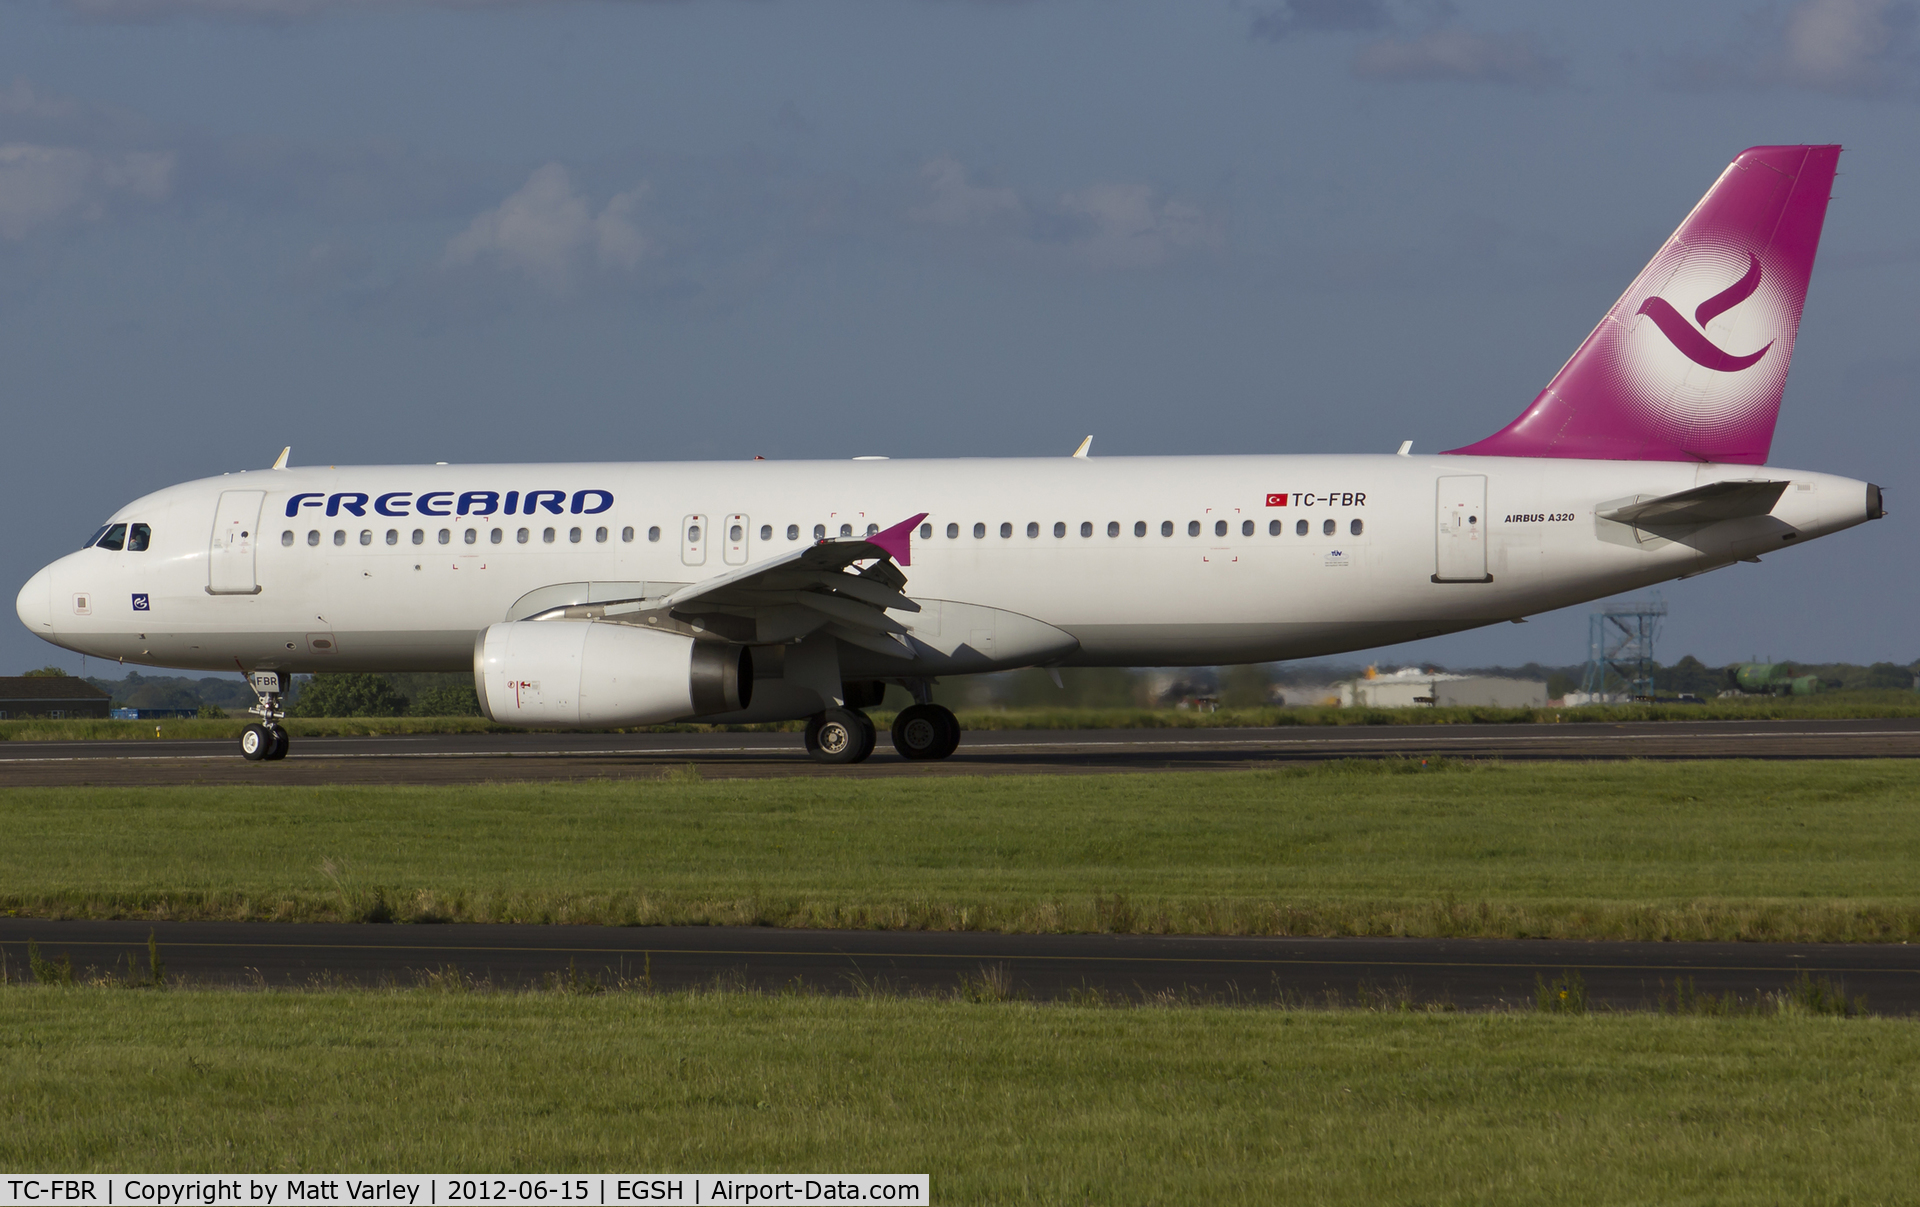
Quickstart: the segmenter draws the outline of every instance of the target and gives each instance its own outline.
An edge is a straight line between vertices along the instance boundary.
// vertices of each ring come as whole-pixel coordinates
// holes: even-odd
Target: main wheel
[[[942,706],[930,704],[916,704],[900,711],[892,725],[892,741],[899,754],[909,760],[933,760],[947,758],[957,748],[960,732],[957,720],[951,712]]]
[[[816,761],[832,764],[856,763],[870,754],[875,739],[871,722],[860,712],[842,708],[830,708],[810,718],[805,736],[807,750]]]
[[[285,730],[276,727],[272,732],[274,738],[271,750],[265,757],[272,762],[286,758],[290,747],[290,737]]]
[[[240,749],[243,757],[249,761],[258,761],[270,757],[274,744],[273,738],[263,726],[258,724],[250,724],[244,728],[240,737]]]
[[[854,715],[860,719],[863,736],[861,750],[853,762],[861,762],[870,757],[877,745],[877,728],[873,721],[863,712],[855,710]]]

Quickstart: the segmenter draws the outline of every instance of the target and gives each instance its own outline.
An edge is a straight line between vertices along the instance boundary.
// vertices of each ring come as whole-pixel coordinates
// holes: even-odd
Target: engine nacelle
[[[751,702],[753,675],[748,647],[602,621],[563,619],[498,623],[485,630],[475,642],[475,685],[482,712],[497,723],[529,728],[622,727],[739,711]]]

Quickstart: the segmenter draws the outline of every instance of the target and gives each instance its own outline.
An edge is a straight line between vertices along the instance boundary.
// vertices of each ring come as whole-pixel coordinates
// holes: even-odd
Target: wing
[[[885,530],[865,536],[827,539],[659,596],[556,609],[545,615],[589,615],[632,623],[675,623],[744,643],[780,645],[824,629],[841,641],[902,660],[915,656],[903,638],[911,630],[885,614],[889,610],[916,614],[922,607],[899,591],[908,581],[899,567],[911,565],[911,535],[926,513],[920,513]],[[859,562],[871,562],[863,571],[853,569]]]

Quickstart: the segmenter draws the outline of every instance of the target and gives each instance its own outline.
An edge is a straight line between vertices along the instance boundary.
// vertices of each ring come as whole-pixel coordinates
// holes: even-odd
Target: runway
[[[26,976],[28,939],[36,941],[44,959],[69,958],[76,971],[147,969],[146,937],[152,931],[171,982],[281,986],[415,984],[450,969],[500,988],[571,982],[669,990],[720,986],[846,994],[866,991],[948,993],[989,980],[1015,996],[1037,1000],[1172,998],[1199,1001],[1446,1005],[1461,1009],[1525,1008],[1533,1004],[1536,981],[1579,971],[1594,1004],[1615,1009],[1651,1009],[1683,977],[1700,993],[1755,995],[1781,991],[1800,971],[1826,976],[1882,1014],[1920,1014],[1920,946],[1082,935],[509,925],[404,925],[54,921],[0,918],[0,945],[10,977]]]
[[[693,764],[704,778],[824,775],[839,777],[977,775],[1261,768],[1355,757],[1442,757],[1515,760],[1920,758],[1920,718],[1903,719],[1442,725],[1104,730],[970,730],[955,756],[939,763],[912,763],[897,757],[884,734],[872,760],[856,766],[821,766],[806,758],[798,733],[503,733],[295,739],[290,757],[279,763],[247,763],[230,742],[145,740],[0,743],[0,785],[25,786],[205,784],[405,784],[657,778],[667,769]]]

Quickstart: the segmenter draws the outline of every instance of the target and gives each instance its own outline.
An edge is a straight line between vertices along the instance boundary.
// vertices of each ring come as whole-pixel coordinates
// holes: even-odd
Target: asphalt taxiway
[[[561,982],[669,990],[721,986],[844,994],[864,992],[951,993],[983,985],[1034,1001],[1084,998],[1321,1004],[1440,1004],[1462,1009],[1528,1008],[1538,983],[1578,972],[1594,1005],[1618,1009],[1654,1009],[1684,981],[1693,993],[1755,997],[1783,991],[1802,973],[1825,978],[1882,1014],[1920,1014],[1920,946],[1893,944],[1834,945],[1361,938],[1299,938],[798,930],[772,928],[314,924],[39,920],[0,918],[0,946],[10,978],[28,977],[27,941],[34,940],[44,960],[67,959],[78,973],[146,974],[150,933],[174,982],[276,986],[415,984],[452,972],[502,989]]]
[[[516,733],[297,738],[286,761],[248,764],[231,742],[147,738],[109,741],[0,743],[0,785],[315,784],[351,783],[416,784],[587,779],[648,779],[691,762],[705,777],[963,775],[1246,769],[1359,757],[1440,757],[1511,760],[1920,758],[1920,719],[1666,722],[1159,729],[969,731],[952,759],[911,763],[896,756],[884,734],[872,759],[856,766],[822,766],[807,759],[798,733]]]

